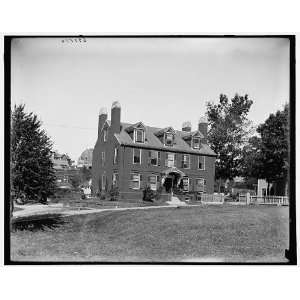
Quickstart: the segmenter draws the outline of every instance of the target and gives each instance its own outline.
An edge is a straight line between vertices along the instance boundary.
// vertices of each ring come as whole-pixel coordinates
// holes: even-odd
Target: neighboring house
[[[71,177],[79,174],[79,170],[73,167],[74,160],[73,162],[70,157],[66,154],[60,154],[56,151],[54,151],[51,158],[53,163],[53,167],[55,171],[56,181],[57,187],[71,187],[71,185],[70,181]]]
[[[52,151],[51,161],[52,159],[54,169],[57,170],[69,169],[72,165],[73,161],[71,159],[67,154],[61,154],[57,152],[59,151],[54,151],[53,153]]]
[[[261,197],[266,196],[287,196],[288,194],[288,186],[287,182],[283,180],[279,180],[269,183],[269,192],[268,189],[268,184],[266,180],[264,179],[258,179],[257,187],[258,185],[257,192],[257,196]]]
[[[214,190],[215,158],[216,154],[211,150],[207,143],[207,122],[205,118],[200,119],[197,131],[191,131],[191,122],[185,122],[181,131],[174,130],[172,127],[158,128],[147,126],[141,122],[130,124],[121,122],[121,108],[119,102],[114,102],[111,109],[111,121],[107,120],[107,114],[105,110],[100,110],[98,128],[98,138],[93,152],[92,175],[92,192],[107,191],[114,185],[119,187],[121,199],[142,199],[142,189],[147,185],[154,191],[162,186],[164,195],[173,191],[175,186],[186,192],[194,191],[212,194]]]
[[[79,168],[83,168],[84,166],[89,169],[91,169],[92,165],[92,163],[93,149],[91,148],[89,149],[85,149],[87,150],[83,151],[78,160],[77,167]]]

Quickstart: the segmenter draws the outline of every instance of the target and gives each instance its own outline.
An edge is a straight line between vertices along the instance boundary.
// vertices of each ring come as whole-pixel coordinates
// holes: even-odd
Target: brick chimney
[[[111,114],[111,131],[113,134],[116,133],[120,133],[121,127],[121,107],[119,102],[117,101],[116,101],[112,103]]]
[[[107,119],[107,109],[104,107],[103,106],[100,110],[99,114],[98,125],[98,138],[100,137],[101,131],[102,128],[104,124]]]
[[[191,122],[189,121],[185,121],[184,123],[183,121],[182,127],[182,131],[189,132],[191,132],[192,127],[191,126]]]
[[[204,136],[203,142],[206,143],[207,143],[207,136],[208,126],[208,122],[206,116],[202,116],[204,117],[200,117],[198,124],[198,129]]]

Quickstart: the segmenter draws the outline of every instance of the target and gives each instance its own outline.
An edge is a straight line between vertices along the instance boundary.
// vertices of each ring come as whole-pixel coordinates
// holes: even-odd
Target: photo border
[[[7,265],[297,265],[297,259],[296,224],[296,171],[295,166],[296,162],[295,151],[295,130],[296,100],[295,69],[295,35],[201,35],[189,34],[145,35],[117,35],[62,35],[8,35],[4,36],[4,125],[4,224],[4,264]],[[285,249],[285,257],[290,261],[286,262],[176,262],[178,261],[170,262],[113,262],[103,262],[73,261],[16,261],[11,261],[10,236],[10,201],[8,201],[10,197],[10,149],[11,105],[11,41],[16,38],[116,38],[150,38],[162,38],[166,39],[181,38],[274,38],[284,38],[289,40],[290,44],[290,58],[289,69],[290,81],[289,85],[290,125],[290,145],[289,188],[289,249]]]

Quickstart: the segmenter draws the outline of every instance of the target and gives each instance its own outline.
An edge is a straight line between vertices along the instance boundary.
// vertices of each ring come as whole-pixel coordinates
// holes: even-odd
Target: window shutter
[[[133,186],[132,182],[133,178],[133,174],[131,173],[130,175],[129,188],[132,188]]]
[[[177,159],[177,155],[178,154],[174,153],[174,167],[178,166],[177,165],[176,161]]]
[[[158,166],[160,166],[161,162],[161,158],[160,151],[158,151]]]
[[[149,150],[148,155],[148,165],[152,164],[151,163],[151,150]]]
[[[184,168],[184,154],[182,154],[181,167]]]
[[[192,180],[193,179],[189,178],[189,191],[193,191]]]

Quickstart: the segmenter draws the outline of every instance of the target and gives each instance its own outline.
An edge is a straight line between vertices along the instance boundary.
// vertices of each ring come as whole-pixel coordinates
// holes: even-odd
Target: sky
[[[183,121],[191,121],[193,131],[197,128],[198,119],[205,114],[207,101],[217,103],[221,93],[231,98],[237,93],[241,95],[247,94],[254,101],[248,116],[255,126],[263,122],[270,114],[282,108],[289,100],[289,40],[281,38],[171,38],[86,38],[85,42],[68,42],[62,38],[21,38],[12,40],[11,83],[11,105],[25,103],[26,111],[36,113],[43,124],[43,128],[52,139],[55,149],[62,153],[67,153],[76,161],[85,148],[93,148],[97,138],[98,115],[101,107],[107,107],[109,120],[112,101],[118,101],[121,105],[121,121],[131,123],[142,121],[145,125],[159,127],[171,126],[176,130],[181,130]]]

